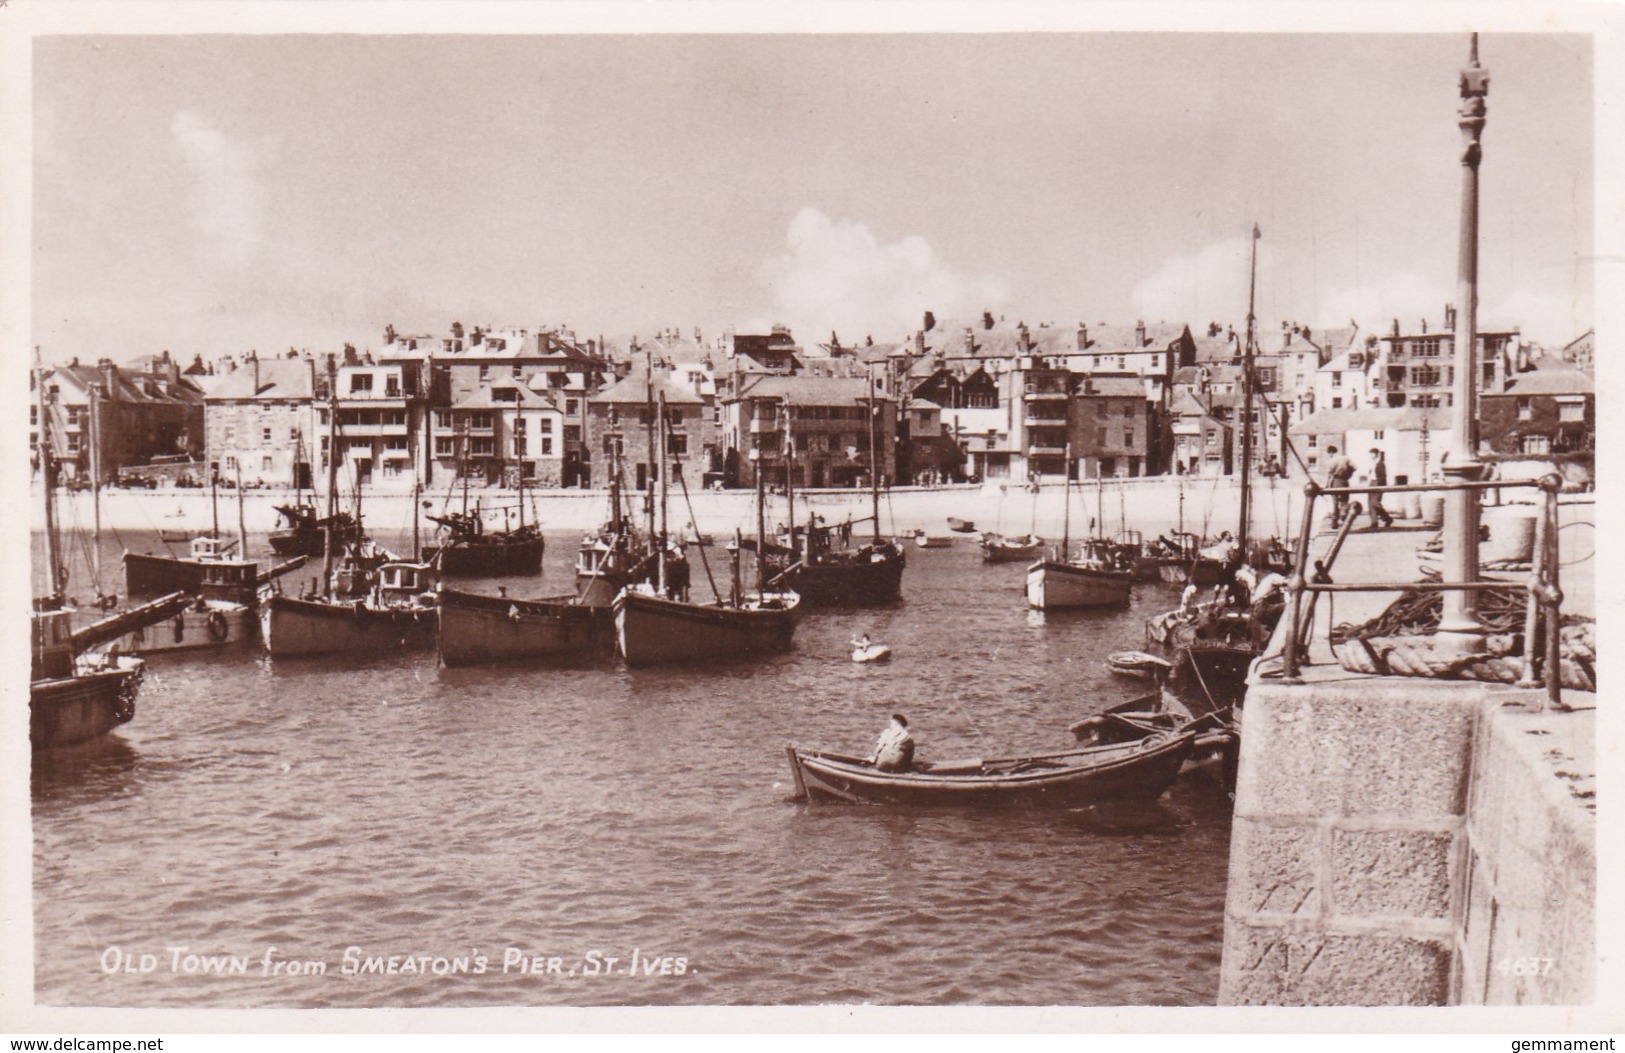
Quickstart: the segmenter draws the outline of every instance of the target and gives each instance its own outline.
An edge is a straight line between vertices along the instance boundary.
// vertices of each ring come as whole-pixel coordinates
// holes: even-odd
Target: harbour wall
[[[1072,484],[1069,523],[1063,485],[1047,483],[1036,493],[1027,485],[997,483],[891,488],[880,495],[881,528],[887,533],[947,533],[947,517],[973,521],[978,530],[1059,538],[1065,527],[1074,538],[1086,535],[1096,523],[1109,534],[1138,529],[1148,538],[1182,528],[1203,535],[1236,528],[1241,491],[1237,479],[1147,477]],[[110,489],[100,495],[103,530],[196,532],[210,529],[214,515],[208,490],[167,488],[153,491]],[[671,492],[668,507],[673,532],[696,521],[701,532],[755,534],[755,499],[753,491],[709,491]],[[526,515],[535,514],[548,530],[596,530],[607,516],[608,492],[577,489],[526,490]],[[1302,481],[1254,481],[1254,529],[1266,535],[1295,535],[1302,506]],[[871,514],[871,495],[864,489],[821,489],[796,492],[797,519],[805,519],[807,503],[830,523]],[[368,523],[383,533],[411,530],[413,496],[407,492],[365,492],[362,506]],[[291,490],[248,490],[243,492],[243,517],[250,533],[262,533],[279,525],[274,506],[293,502]],[[64,525],[88,530],[93,519],[91,494],[80,492],[58,496]],[[224,488],[217,499],[221,530],[234,533],[238,522],[237,493]],[[489,509],[516,505],[512,490],[475,488],[469,497]],[[461,491],[423,493],[429,511],[461,507]],[[771,526],[788,518],[784,495],[768,498],[767,520]],[[627,505],[641,516],[643,494],[633,493]],[[36,489],[35,530],[42,525]],[[346,495],[340,507],[350,508],[353,501]]]
[[[1544,689],[1352,673],[1336,664],[1324,642],[1333,621],[1359,623],[1381,611],[1393,593],[1338,593],[1317,609],[1318,624],[1300,684],[1255,677],[1246,696],[1234,812],[1219,1001],[1225,1005],[1567,1005],[1591,1003],[1596,996],[1596,694],[1564,691],[1569,710],[1544,710]],[[1409,549],[1425,535],[1411,531],[1351,535],[1331,574],[1339,582],[1392,580],[1414,562]],[[1565,612],[1595,613],[1593,529],[1562,530]],[[1562,508],[1564,526],[1590,526],[1595,506],[1573,503]]]

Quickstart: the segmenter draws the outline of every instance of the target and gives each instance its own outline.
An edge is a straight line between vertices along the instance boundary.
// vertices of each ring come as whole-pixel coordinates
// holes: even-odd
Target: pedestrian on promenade
[[[1353,462],[1347,457],[1339,454],[1338,447],[1328,445],[1327,450],[1329,457],[1326,468],[1328,488],[1346,488],[1354,475],[1355,469]],[[1332,519],[1332,528],[1340,526],[1349,509],[1349,495],[1345,493],[1334,494],[1334,505]]]
[[[1382,504],[1382,493],[1375,491],[1368,493],[1371,520],[1370,529],[1381,529],[1391,527],[1393,520]],[[1387,472],[1384,452],[1380,449],[1374,448],[1370,451],[1373,461],[1369,474],[1371,485],[1375,487],[1387,486]]]

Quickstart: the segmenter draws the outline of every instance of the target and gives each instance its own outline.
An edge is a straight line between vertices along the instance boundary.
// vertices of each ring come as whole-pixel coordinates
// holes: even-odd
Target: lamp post
[[[1479,66],[1476,32],[1472,35],[1469,64],[1461,72],[1458,124],[1462,134],[1462,198],[1459,240],[1457,301],[1459,308],[1455,314],[1453,408],[1448,462],[1440,467],[1449,482],[1473,482],[1483,479],[1486,466],[1478,460],[1476,317],[1477,298],[1478,174],[1482,152],[1480,138],[1486,119],[1489,73]],[[1447,490],[1442,578],[1445,583],[1468,583],[1478,577],[1480,501],[1477,489]],[[1467,655],[1483,651],[1485,629],[1478,615],[1476,593],[1467,589],[1445,591],[1439,629],[1440,641]]]

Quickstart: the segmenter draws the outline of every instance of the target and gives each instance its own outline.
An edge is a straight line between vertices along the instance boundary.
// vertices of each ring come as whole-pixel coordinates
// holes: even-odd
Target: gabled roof
[[[1241,348],[1235,343],[1223,336],[1211,337],[1205,335],[1192,337],[1196,350],[1195,361],[1200,364],[1227,363],[1241,354]]]
[[[867,379],[859,377],[786,376],[763,373],[744,379],[740,398],[778,399],[792,405],[815,406],[846,406],[867,404],[871,397],[871,389]],[[889,397],[877,389],[872,392],[873,401],[881,402],[890,401]]]
[[[1565,365],[1512,374],[1503,393],[1483,392],[1480,397],[1493,397],[1497,394],[1518,396],[1594,394],[1594,382],[1591,376],[1580,370],[1569,367]]]
[[[52,375],[67,380],[74,386],[87,393],[93,385],[112,401],[128,404],[173,405],[198,405],[203,401],[203,393],[186,378],[169,383],[167,392],[159,389],[157,384],[158,378],[141,373],[131,373],[114,365],[110,384],[103,384],[107,379],[99,366],[69,365],[56,367],[51,371]]]
[[[1207,418],[1217,424],[1224,424],[1212,414],[1208,400],[1189,392],[1181,392],[1173,400],[1170,406],[1170,415],[1177,417],[1186,417],[1197,416]]]
[[[910,399],[905,409],[912,410],[931,411],[933,410],[940,411],[943,407],[937,403],[923,398],[915,397]]]
[[[649,373],[640,363],[625,377],[611,384],[590,398],[591,404],[641,405],[664,394],[667,404],[703,405],[703,400],[690,389],[676,382],[671,371],[656,368],[653,373],[652,392],[649,382]]]
[[[305,359],[276,358],[258,360],[258,384],[254,361],[246,362],[230,373],[216,375],[214,382],[205,397],[206,401],[244,400],[248,399],[309,400],[314,396],[312,363]]]
[[[1289,434],[1312,434],[1343,433],[1354,430],[1388,429],[1406,431],[1420,431],[1425,427],[1431,431],[1447,431],[1451,425],[1451,409],[1444,407],[1425,408],[1421,407],[1344,407],[1321,409],[1292,425]]]
[[[1137,325],[1085,325],[1088,346],[1078,349],[1074,338],[1074,352],[1096,354],[1163,351],[1186,334],[1187,328],[1184,324],[1158,322],[1143,326],[1143,342]]]

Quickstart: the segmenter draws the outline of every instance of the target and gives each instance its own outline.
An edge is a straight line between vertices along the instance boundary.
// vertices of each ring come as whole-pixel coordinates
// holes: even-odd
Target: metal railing
[[[1477,579],[1466,582],[1435,581],[1335,583],[1329,572],[1354,521],[1364,511],[1358,503],[1350,503],[1344,522],[1324,558],[1314,561],[1311,576],[1309,550],[1315,519],[1315,503],[1320,496],[1461,491],[1489,491],[1536,488],[1544,495],[1536,517],[1531,569],[1524,586],[1527,594],[1522,668],[1518,687],[1545,686],[1547,705],[1560,708],[1562,681],[1560,637],[1562,594],[1559,579],[1559,501],[1562,478],[1553,472],[1536,480],[1502,480],[1365,487],[1324,488],[1311,481],[1304,486],[1305,502],[1292,575],[1288,585],[1290,616],[1283,657],[1282,679],[1297,682],[1307,658],[1319,593],[1408,591],[1433,592],[1504,590],[1515,582]]]

